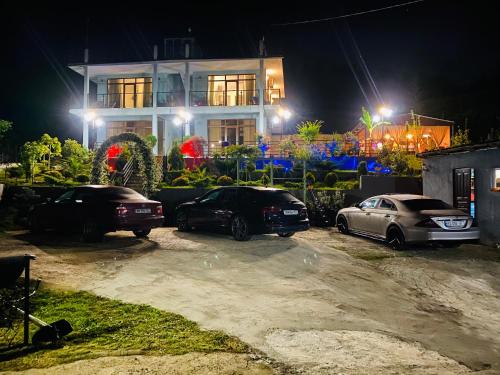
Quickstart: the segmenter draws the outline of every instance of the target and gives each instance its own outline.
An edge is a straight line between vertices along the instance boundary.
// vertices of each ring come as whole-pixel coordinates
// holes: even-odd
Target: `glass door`
[[[237,141],[237,127],[226,127],[226,140],[228,143],[228,145],[233,145],[238,144]]]
[[[238,105],[238,82],[239,81],[236,80],[232,81],[226,81],[226,106],[234,106]]]
[[[135,94],[135,84],[125,84],[124,87],[124,108],[135,108],[135,99],[136,95]]]

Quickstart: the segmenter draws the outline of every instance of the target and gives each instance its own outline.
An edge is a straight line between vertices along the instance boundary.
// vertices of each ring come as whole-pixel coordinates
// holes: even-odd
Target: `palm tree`
[[[368,110],[366,110],[363,106],[362,109],[362,115],[359,120],[365,127],[369,134],[369,138],[371,141],[373,130],[379,126],[384,125],[388,125],[391,123],[390,122],[379,119],[378,120],[374,119],[375,116],[372,117]],[[366,148],[367,144],[366,140],[366,131],[365,134],[365,156],[366,154]]]

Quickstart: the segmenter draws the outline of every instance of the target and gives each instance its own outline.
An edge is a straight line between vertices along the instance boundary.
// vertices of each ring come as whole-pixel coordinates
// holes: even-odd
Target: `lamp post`
[[[97,116],[95,112],[91,111],[90,112],[86,112],[83,116],[85,121],[87,122],[91,122],[93,131],[94,134],[97,127],[100,127],[104,125],[105,125],[105,121],[101,118]],[[95,138],[97,139],[97,137],[95,133]],[[95,141],[94,144],[95,146]]]
[[[276,114],[272,119],[273,124],[281,124],[281,133],[280,140],[282,140],[284,131],[284,125],[285,127],[287,121],[291,118],[292,114],[290,110],[286,108],[280,107]]]
[[[184,122],[184,128],[181,135],[181,142],[183,142],[184,138],[184,136],[190,136],[190,128],[189,124],[191,119],[194,118],[192,114],[186,111],[183,110],[179,112],[178,116],[175,116],[173,120],[174,125],[179,126],[181,126]]]

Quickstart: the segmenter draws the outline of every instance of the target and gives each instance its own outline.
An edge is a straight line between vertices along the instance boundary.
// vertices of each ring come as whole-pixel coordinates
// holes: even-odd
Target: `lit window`
[[[496,188],[500,188],[500,168],[496,168],[498,169],[495,169],[494,182],[494,187]]]

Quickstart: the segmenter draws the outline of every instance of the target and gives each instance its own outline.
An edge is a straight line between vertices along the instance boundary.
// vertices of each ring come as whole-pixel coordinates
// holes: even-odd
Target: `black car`
[[[287,191],[278,189],[258,187],[224,187],[209,192],[193,201],[184,203],[177,207],[177,225],[179,231],[186,231],[196,228],[207,228],[211,229],[222,228],[229,229],[236,240],[241,241],[247,240],[254,234],[276,233],[282,237],[289,237],[298,231],[304,231],[309,229],[309,223],[306,206]]]
[[[161,202],[149,200],[135,191],[125,187],[98,185],[88,185],[74,188],[69,190],[55,200],[35,206],[29,216],[31,231],[40,232],[46,229],[52,229],[66,231],[81,232],[84,241],[99,241],[105,233],[120,230],[130,230],[138,237],[146,237],[150,232],[152,228],[162,226],[164,218]]]

